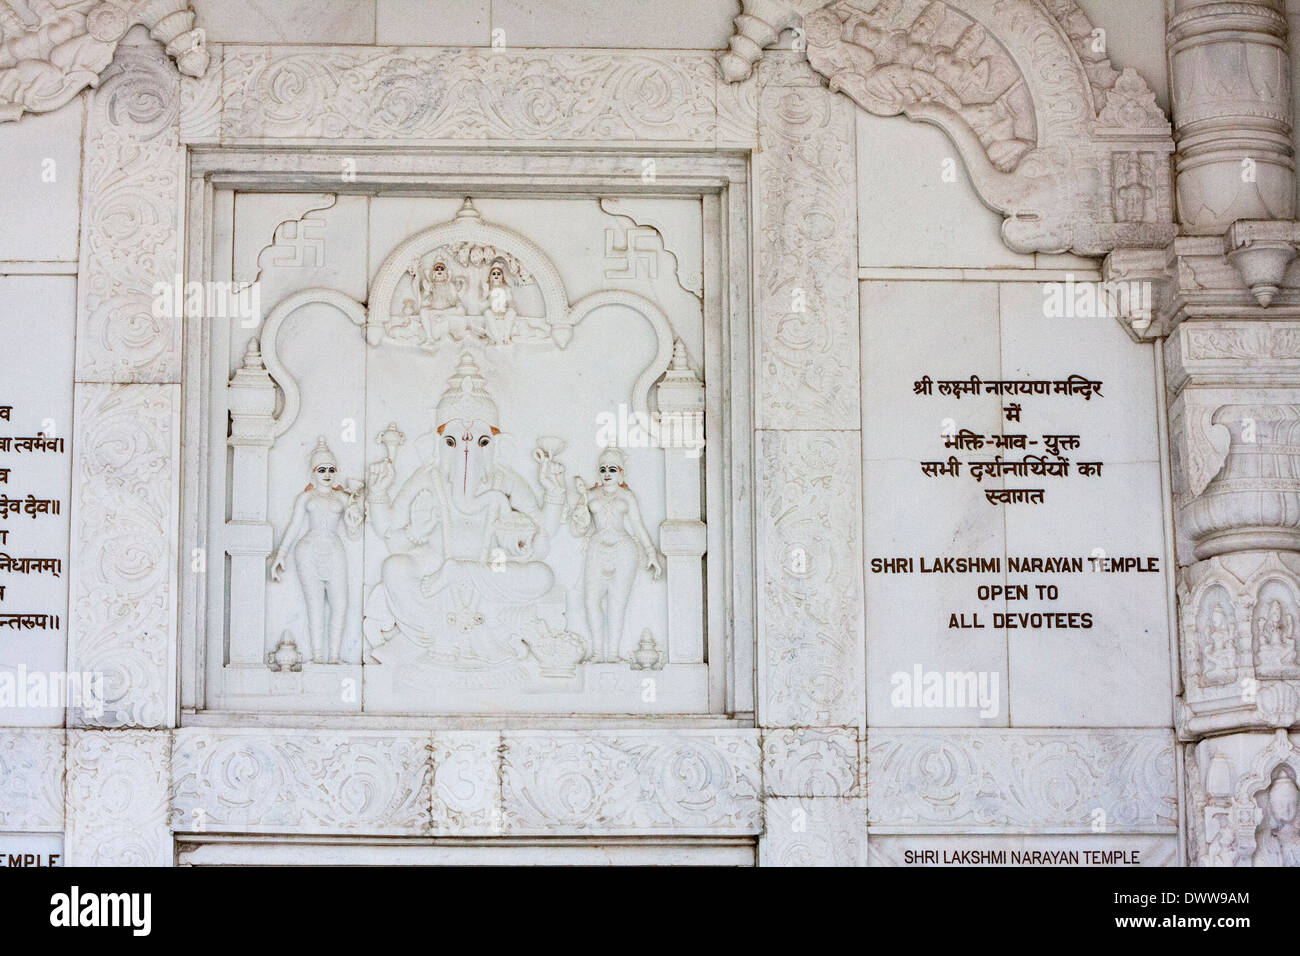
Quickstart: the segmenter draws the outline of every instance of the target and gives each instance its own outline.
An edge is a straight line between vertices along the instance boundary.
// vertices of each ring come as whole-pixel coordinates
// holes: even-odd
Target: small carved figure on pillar
[[[1235,631],[1222,606],[1216,605],[1211,612],[1208,641],[1204,649],[1204,672],[1207,682],[1214,684],[1230,682],[1235,679],[1238,665]]]
[[[1230,810],[1224,809],[1207,813],[1207,819],[1216,824],[1216,828],[1211,828],[1213,833],[1206,850],[1206,865],[1214,867],[1236,867],[1236,832],[1232,825]]]
[[[1282,603],[1277,598],[1268,602],[1258,621],[1259,635],[1258,657],[1261,668],[1270,671],[1278,670],[1285,667],[1294,667],[1297,662],[1295,638],[1295,619],[1293,615],[1285,613]]]

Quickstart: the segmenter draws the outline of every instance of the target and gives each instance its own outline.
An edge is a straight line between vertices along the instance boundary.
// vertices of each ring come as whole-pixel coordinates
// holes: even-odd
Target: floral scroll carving
[[[509,52],[466,50],[364,48],[268,50],[262,46],[227,49],[227,85],[222,128],[222,140],[277,136],[353,139],[602,141],[637,138],[683,142],[713,140],[717,129],[715,67],[705,59],[688,53],[611,55],[605,51]]]
[[[664,733],[637,731],[563,735],[524,731],[504,734],[505,754],[502,766],[505,824],[508,833],[669,832],[676,834],[723,832],[754,833],[761,829],[759,790],[759,747],[756,731],[729,732],[683,731]]]
[[[1176,826],[1176,794],[1173,741],[1169,732],[1051,731],[1028,730],[946,731],[880,730],[869,744],[869,814],[872,825],[965,829],[997,827],[1050,828],[1061,831],[1089,832],[1098,808],[1105,812],[1109,832],[1172,832]]]
[[[81,717],[86,723],[109,727],[160,727],[169,724],[175,589],[173,582],[178,487],[179,393],[178,386],[85,384],[78,386],[74,443],[75,496],[71,540],[82,560],[74,564],[70,584],[70,662],[75,668],[104,672],[105,712],[100,718]]]
[[[69,866],[169,866],[172,862],[172,838],[167,825],[172,744],[171,733],[163,731],[68,731],[66,762],[66,793],[65,854]]]
[[[760,578],[759,631],[764,637],[760,655],[760,720],[768,726],[861,726],[865,707],[862,670],[863,642],[863,594],[859,583],[860,489],[855,476],[845,476],[841,463],[860,454],[857,434],[837,432],[766,432],[759,434],[759,504],[764,521],[759,530]],[[827,528],[845,529],[838,534],[827,534]]]
[[[0,732],[0,777],[6,782],[0,793],[0,829],[12,832],[60,832],[64,822],[64,767],[65,733],[62,728],[12,728]]]
[[[101,74],[107,68],[120,41],[131,27],[140,23],[149,28],[152,37],[162,43],[182,74],[199,78],[210,64],[203,31],[195,26],[195,13],[186,0],[79,0],[57,3],[46,0],[5,0],[0,3],[0,122],[17,120],[26,112],[45,112],[59,108],[85,88],[98,86]]]
[[[82,262],[80,267],[77,372],[80,381],[179,382],[181,323],[176,316],[156,315],[154,286],[177,273],[179,265],[180,213],[177,202],[184,166],[184,151],[178,140],[179,82],[159,52],[145,47],[124,46],[94,98],[88,119],[83,187]]]
[[[288,732],[193,731],[177,733],[172,772],[171,827],[178,831],[201,830],[247,832],[359,832],[418,835],[427,831],[430,777],[428,735],[381,732],[318,733]]]
[[[785,797],[772,797],[764,802],[766,833],[760,847],[760,865],[800,867],[819,866],[867,866],[866,800],[859,798],[798,799]]]

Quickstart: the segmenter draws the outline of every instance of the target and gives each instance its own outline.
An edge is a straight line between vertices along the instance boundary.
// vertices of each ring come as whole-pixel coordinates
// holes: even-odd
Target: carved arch
[[[162,43],[182,74],[200,78],[210,65],[203,30],[195,27],[195,13],[187,0],[74,0],[58,4],[43,0],[0,0],[0,122],[17,120],[26,112],[47,112],[61,107],[87,87],[96,87],[104,70],[109,66],[119,42],[133,25],[141,24],[149,28],[151,37]]]
[[[468,197],[454,219],[414,234],[394,248],[375,275],[365,305],[339,291],[326,288],[308,288],[285,297],[266,317],[259,338],[261,363],[283,394],[283,404],[269,433],[272,440],[285,434],[296,420],[301,407],[300,387],[281,359],[280,332],[287,320],[303,306],[319,302],[336,308],[361,330],[371,347],[385,343],[385,328],[407,263],[435,250],[459,243],[480,244],[513,257],[530,283],[535,283],[540,291],[552,342],[561,349],[567,347],[577,326],[591,314],[607,306],[623,306],[646,320],[655,336],[655,355],[633,384],[632,407],[638,414],[649,415],[651,390],[670,368],[678,341],[667,315],[658,305],[638,293],[608,289],[592,292],[571,305],[559,271],[546,253],[531,240],[515,231],[484,221]]]
[[[587,295],[572,307],[571,322],[575,326],[591,313],[604,306],[614,305],[629,308],[643,317],[650,325],[656,337],[656,355],[638,378],[633,388],[633,409],[640,414],[648,414],[650,392],[655,383],[659,381],[667,371],[672,361],[676,339],[667,317],[659,307],[640,294],[619,290],[604,290]]]
[[[279,333],[286,320],[304,306],[315,303],[322,303],[333,307],[342,313],[358,328],[364,329],[366,325],[366,311],[363,305],[342,292],[326,288],[309,288],[290,295],[279,303],[266,318],[260,334],[261,355],[267,372],[280,388],[284,397],[283,406],[272,427],[271,438],[277,438],[286,433],[296,420],[301,407],[301,394],[296,380],[284,365],[280,357]]]
[[[942,128],[957,147],[982,202],[1005,216],[1003,241],[1017,252],[1065,252],[1101,257],[1117,248],[1161,248],[1174,239],[1171,128],[1142,77],[1131,69],[1117,72],[1103,54],[1093,51],[1093,26],[1072,0],[833,0],[746,0],[728,51],[720,55],[720,68],[728,81],[741,81],[784,29],[798,29],[812,69],[861,107],[880,116],[901,115]]]
[[[559,272],[548,256],[531,240],[510,229],[484,221],[468,197],[454,219],[433,227],[405,240],[384,260],[372,284],[368,310],[368,326],[372,344],[376,344],[393,307],[396,288],[409,262],[440,247],[461,243],[479,244],[505,250],[516,257],[532,283],[538,286],[544,305],[545,317],[559,346],[564,347],[571,336],[570,306]]]

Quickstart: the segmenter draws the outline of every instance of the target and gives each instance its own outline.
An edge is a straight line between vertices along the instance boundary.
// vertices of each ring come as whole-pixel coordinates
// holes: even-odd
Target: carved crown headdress
[[[310,470],[314,472],[319,465],[328,464],[333,465],[337,468],[337,459],[330,449],[325,436],[319,436],[309,459],[310,465]]]
[[[439,400],[435,413],[437,429],[440,434],[447,423],[454,420],[484,423],[496,433],[499,420],[497,407],[484,386],[485,380],[470,354],[463,352],[455,371],[449,380],[447,389]]]

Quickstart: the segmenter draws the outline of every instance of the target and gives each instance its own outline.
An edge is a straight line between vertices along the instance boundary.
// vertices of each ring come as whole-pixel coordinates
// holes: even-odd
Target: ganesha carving
[[[241,706],[311,711],[326,705],[376,712],[705,712],[712,704],[706,651],[704,387],[690,352],[703,346],[704,306],[671,275],[646,277],[649,290],[680,303],[671,321],[653,299],[626,288],[589,290],[574,303],[542,245],[487,219],[466,199],[453,217],[397,242],[373,278],[365,305],[332,288],[299,290],[282,299],[247,346],[228,390],[232,502],[226,527],[231,565],[226,663],[221,692]],[[292,467],[290,449],[310,448],[310,482],[290,500],[276,474]],[[566,469],[566,450],[596,448],[599,478],[590,483]],[[662,670],[662,694],[644,695],[638,670]],[[339,706],[338,681],[358,682],[362,691]],[[620,418],[637,424],[625,435],[601,425]],[[274,586],[291,567],[299,590]],[[322,436],[342,420],[342,446]],[[339,314],[330,336],[330,349],[313,347]],[[603,261],[587,269],[594,283],[604,279]],[[311,653],[294,639],[305,625]],[[272,586],[265,587],[255,571],[259,560]],[[593,224],[608,217],[592,200]],[[352,437],[361,421],[371,441]],[[667,427],[689,417],[692,428]],[[340,479],[344,469],[365,479]]]

